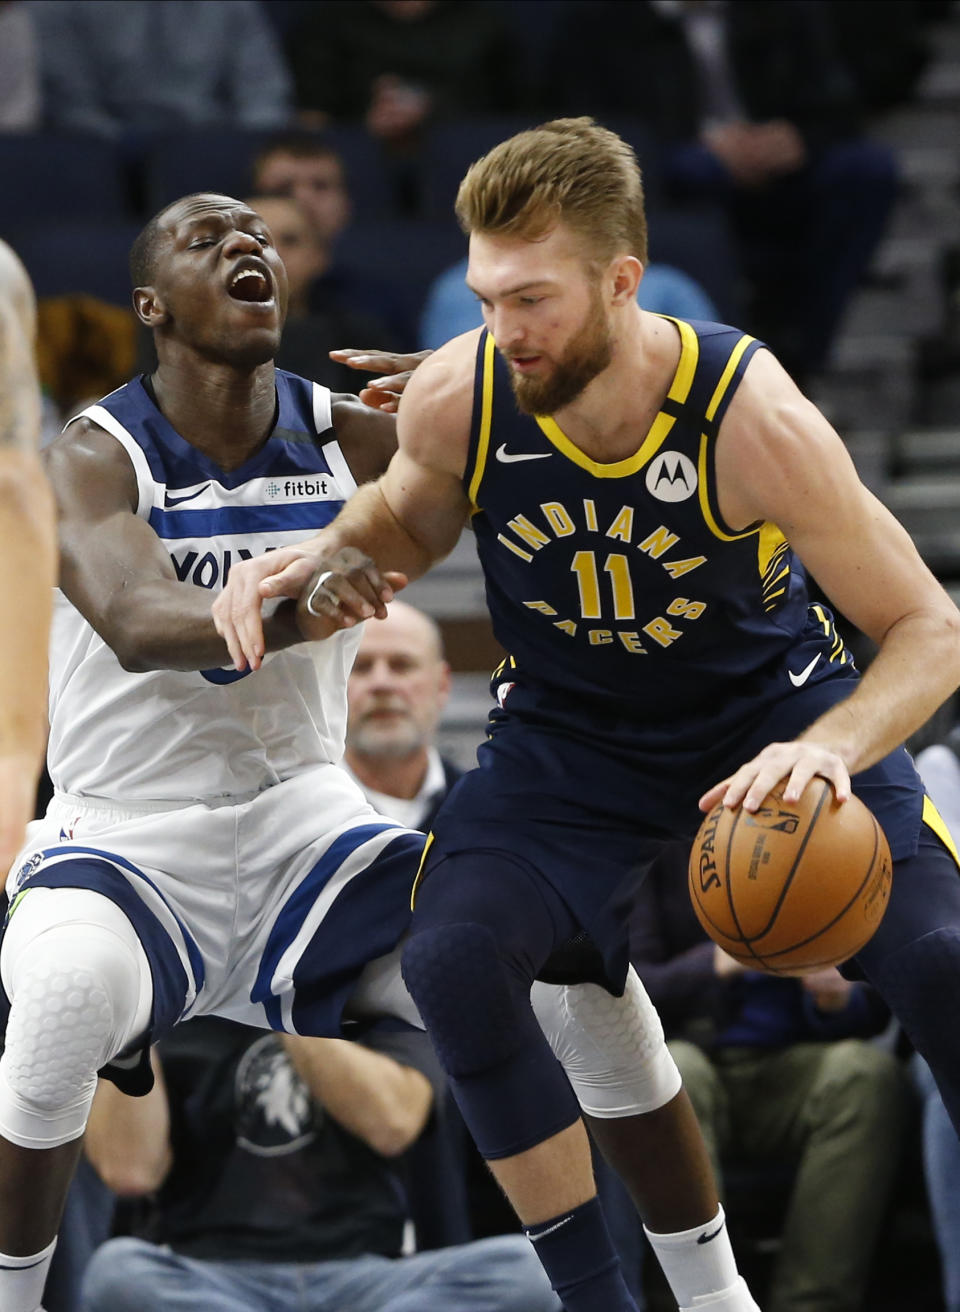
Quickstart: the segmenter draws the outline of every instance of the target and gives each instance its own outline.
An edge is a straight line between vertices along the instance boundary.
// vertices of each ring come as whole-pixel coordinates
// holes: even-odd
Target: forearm
[[[125,669],[134,673],[163,669],[190,671],[213,669],[230,665],[231,658],[226,644],[216,631],[210,609],[210,596],[205,590],[175,581],[162,579],[139,585],[129,598],[119,597],[107,618],[104,636]],[[277,651],[305,640],[296,623],[294,603],[285,601],[278,606],[274,614],[264,620],[266,651]]]
[[[84,1143],[86,1156],[108,1187],[122,1196],[136,1197],[156,1191],[166,1178],[172,1164],[169,1105],[161,1069],[156,1057],[151,1054],[155,1083],[151,1092],[142,1097],[132,1097],[122,1093],[110,1081],[100,1080],[91,1110]]]
[[[326,556],[347,546],[361,550],[371,557],[380,569],[402,572],[411,580],[423,575],[442,553],[434,550],[397,519],[385,497],[381,479],[362,486],[344,507],[333,523],[314,540]]]
[[[432,1105],[432,1089],[424,1074],[385,1055],[348,1040],[287,1037],[283,1040],[288,1055],[313,1096],[338,1123],[384,1156],[395,1156],[410,1146],[425,1127]]]
[[[45,734],[47,690],[47,652],[52,595],[56,568],[56,548],[53,501],[35,453],[27,450],[1,449],[0,454],[0,541],[4,546],[4,567],[0,584],[0,613],[7,617],[8,636],[0,646],[0,755],[25,754],[35,758],[39,770]]]
[[[880,645],[880,649],[851,696],[825,713],[800,736],[800,740],[827,747],[839,755],[851,774],[867,769],[893,750],[919,728],[957,687],[960,682],[960,616],[950,606],[939,610],[904,617],[890,629]]]

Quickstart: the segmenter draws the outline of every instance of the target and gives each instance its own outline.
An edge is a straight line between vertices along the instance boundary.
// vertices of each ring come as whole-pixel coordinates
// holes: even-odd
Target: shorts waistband
[[[261,794],[255,793],[203,799],[192,798],[161,800],[128,800],[85,796],[55,791],[46,815],[60,818],[73,814],[91,814],[132,818],[187,810],[200,806],[210,809],[233,807],[252,801]]]

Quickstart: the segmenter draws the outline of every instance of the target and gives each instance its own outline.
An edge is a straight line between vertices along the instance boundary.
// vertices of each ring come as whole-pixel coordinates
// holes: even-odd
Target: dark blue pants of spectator
[[[929,1068],[917,1053],[911,1061],[911,1073],[922,1100],[922,1141],[924,1174],[933,1225],[940,1256],[945,1312],[960,1312],[960,1143]]]
[[[672,190],[680,196],[726,202],[733,219],[741,249],[740,256],[754,290],[755,314],[743,327],[763,337],[799,381],[823,367],[849,299],[865,273],[885,227],[896,196],[898,177],[893,151],[879,143],[858,139],[837,143],[812,156],[806,167],[755,189],[737,187],[720,161],[701,144],[684,145],[667,155],[666,170]]]
[[[83,1312],[254,1312],[438,1312],[561,1312],[559,1301],[551,1289],[529,1242],[521,1235],[507,1235],[393,1259],[372,1255],[308,1264],[235,1260],[228,1262],[189,1259],[163,1247],[129,1237],[112,1239],[98,1251],[87,1269],[81,1305]]]

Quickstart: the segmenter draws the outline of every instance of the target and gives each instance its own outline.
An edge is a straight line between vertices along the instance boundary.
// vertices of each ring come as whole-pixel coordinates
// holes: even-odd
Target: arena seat
[[[126,214],[126,188],[119,149],[111,142],[93,136],[0,133],[0,174],[5,180],[4,200],[0,216],[0,232],[5,237],[27,226],[67,216],[73,219],[120,219]]]
[[[199,191],[215,191],[241,198],[250,194],[252,163],[258,152],[277,133],[264,131],[229,129],[210,129],[164,134],[156,138],[147,151],[144,164],[145,204],[151,214],[180,197]],[[374,217],[389,211],[391,202],[390,187],[379,144],[360,127],[336,126],[315,135],[331,145],[343,162],[356,213],[361,217]]]
[[[466,253],[466,240],[451,217],[444,222],[412,219],[398,219],[351,223],[336,241],[336,263],[361,272],[369,278],[383,280],[402,298],[406,315],[411,325],[417,324],[431,280],[438,274],[463,258]]]
[[[131,293],[128,266],[129,249],[140,228],[139,223],[122,220],[103,222],[79,220],[40,223],[10,232],[8,239],[23,261],[32,279],[38,297],[85,293],[113,304],[129,306]]]
[[[648,219],[651,260],[678,268],[697,281],[714,301],[721,321],[737,324],[743,318],[742,293],[739,264],[727,217],[719,206],[703,205],[661,205],[650,208]]]

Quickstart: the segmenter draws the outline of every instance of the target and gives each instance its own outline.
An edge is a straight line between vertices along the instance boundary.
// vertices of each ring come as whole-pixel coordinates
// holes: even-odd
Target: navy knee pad
[[[904,1028],[910,1040],[930,1065],[950,1116],[960,1134],[960,1030],[944,1015],[945,1002],[960,995],[960,928],[942,928],[927,933],[890,954],[870,972],[870,978]]]
[[[491,929],[475,923],[457,923],[426,928],[412,936],[404,948],[402,967],[405,982],[418,1007],[457,1102],[481,1154],[488,1159],[507,1157],[526,1150],[575,1122],[580,1115],[577,1100],[534,1015],[529,998],[530,982],[506,967]]]
[[[522,1046],[528,1006],[524,1010],[522,989],[511,983],[492,931],[482,924],[464,923],[427,928],[413,935],[403,948],[402,977],[415,1002],[446,1073],[454,1077],[473,1074],[504,1062]]]

